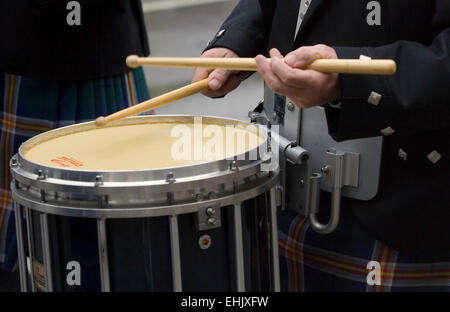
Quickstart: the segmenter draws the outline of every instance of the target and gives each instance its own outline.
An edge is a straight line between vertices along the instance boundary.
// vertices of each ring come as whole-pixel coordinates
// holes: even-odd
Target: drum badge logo
[[[83,163],[71,157],[62,156],[51,160],[52,163],[59,165],[59,166],[68,168],[69,167],[82,167],[83,165]]]

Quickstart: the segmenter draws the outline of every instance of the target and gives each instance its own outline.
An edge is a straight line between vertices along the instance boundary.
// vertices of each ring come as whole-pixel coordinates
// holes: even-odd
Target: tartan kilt
[[[321,292],[409,292],[418,291],[425,292],[450,292],[450,245],[449,251],[438,255],[408,255],[400,253],[374,238],[358,222],[350,209],[342,207],[340,224],[335,232],[327,235],[318,234],[311,229],[308,220],[292,212],[285,211],[279,212],[279,245],[282,291]],[[379,279],[374,283],[373,274],[368,274],[374,271],[372,260],[379,263]]]
[[[1,148],[0,157],[0,261],[3,269],[12,270],[16,264],[17,256],[17,245],[15,231],[15,222],[10,191],[11,175],[10,177],[9,161],[23,142],[36,135],[52,129],[92,120],[99,116],[104,116],[146,100],[150,97],[142,67],[124,74],[101,79],[69,81],[61,81],[27,77],[4,73],[0,73],[0,122],[0,144]]]

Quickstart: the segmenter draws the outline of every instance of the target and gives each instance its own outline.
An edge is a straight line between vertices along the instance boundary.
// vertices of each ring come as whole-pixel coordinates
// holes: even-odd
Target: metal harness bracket
[[[342,188],[346,186],[354,187],[358,187],[359,183],[359,164],[360,155],[359,153],[339,151],[331,149],[327,151],[327,162],[322,168],[322,175],[318,174],[314,174],[310,179],[311,184],[310,195],[311,199],[307,216],[309,217],[312,228],[317,232],[323,234],[328,234],[334,231],[339,224],[340,214],[340,208]],[[320,198],[320,188],[318,187],[321,177],[327,188],[331,189],[332,198],[329,222],[325,224],[320,223],[317,218],[317,213],[319,212]]]

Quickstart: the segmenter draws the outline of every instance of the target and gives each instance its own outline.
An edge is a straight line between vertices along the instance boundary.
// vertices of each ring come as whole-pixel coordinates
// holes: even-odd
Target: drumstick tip
[[[129,55],[126,59],[126,63],[128,67],[132,68],[136,68],[139,67],[138,60],[138,56],[136,55]]]
[[[95,123],[97,127],[101,127],[105,126],[107,122],[105,117],[102,116],[98,117],[95,121]]]
[[[391,64],[390,69],[392,75],[396,73],[397,69],[397,65],[395,61],[393,60],[391,60]]]

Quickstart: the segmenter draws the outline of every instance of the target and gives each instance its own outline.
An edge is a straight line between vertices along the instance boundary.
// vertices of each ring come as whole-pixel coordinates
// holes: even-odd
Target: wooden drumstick
[[[207,78],[186,86],[169,92],[149,100],[127,108],[112,114],[105,117],[98,117],[95,121],[96,126],[100,127],[105,125],[109,122],[115,121],[121,119],[154,109],[161,106],[175,101],[195,94],[202,91],[208,89],[208,80]]]
[[[231,70],[250,71],[257,71],[258,69],[254,58],[217,58],[195,57],[139,57],[135,55],[130,55],[126,61],[127,65],[132,68],[140,67],[140,65],[172,67],[188,67],[195,68],[199,67],[208,68],[219,68]],[[396,71],[396,65],[395,61],[387,59],[317,59],[307,68],[326,73],[359,74],[384,75],[393,75]]]

